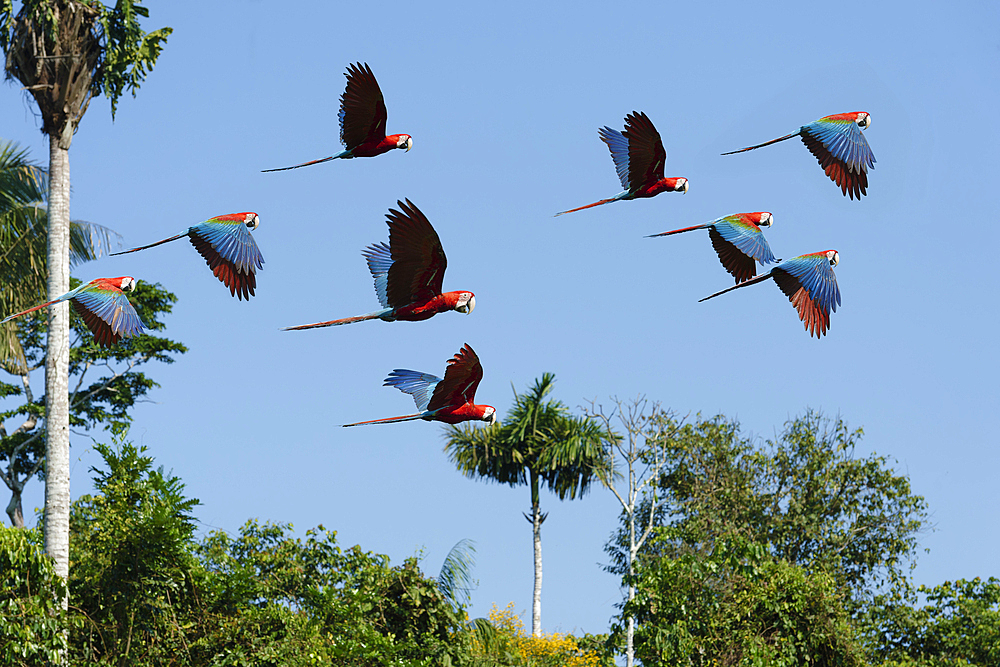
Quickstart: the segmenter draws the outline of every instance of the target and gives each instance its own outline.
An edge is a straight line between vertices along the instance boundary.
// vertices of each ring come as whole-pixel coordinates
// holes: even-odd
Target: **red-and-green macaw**
[[[874,167],[876,160],[861,130],[867,129],[871,123],[871,116],[866,112],[853,112],[827,116],[803,126],[796,132],[764,143],[723,154],[729,155],[748,151],[799,136],[829,177],[842,188],[843,195],[859,199],[865,194],[868,184],[867,171]]]
[[[625,129],[623,133],[606,126],[599,129],[599,136],[608,146],[624,191],[610,198],[558,213],[557,216],[616,201],[652,197],[663,192],[688,192],[687,178],[677,177],[664,178],[664,169],[667,156],[660,135],[644,112],[633,112],[625,117]]]
[[[117,343],[122,339],[136,335],[146,328],[124,293],[135,289],[136,281],[131,275],[113,278],[98,278],[84,284],[52,301],[47,302],[10,316],[0,322],[1,324],[23,315],[63,301],[70,301],[73,308],[82,318],[98,343],[106,348]]]
[[[467,421],[484,421],[491,425],[496,422],[496,409],[491,406],[474,404],[475,394],[483,375],[483,369],[478,357],[469,345],[465,344],[453,358],[449,360],[443,379],[426,373],[404,369],[394,369],[385,380],[383,386],[392,386],[413,397],[419,413],[405,416],[367,421],[343,425],[347,427],[360,425],[392,423],[419,419],[455,424]]]
[[[389,229],[389,245],[383,242],[371,245],[363,253],[374,280],[375,287],[382,309],[368,314],[312,324],[289,327],[284,330],[299,330],[340,325],[375,319],[386,321],[419,321],[428,319],[438,313],[452,310],[469,315],[475,307],[475,294],[468,291],[453,291],[442,294],[443,278],[447,262],[439,237],[423,213],[407,199],[405,203],[398,201],[401,212],[391,208],[386,216]]]
[[[830,312],[835,311],[841,303],[841,296],[833,269],[839,262],[839,254],[834,249],[822,252],[803,255],[786,260],[773,268],[767,273],[711,295],[700,300],[705,301],[730,291],[764,281],[772,277],[797,310],[806,330],[818,338],[825,334],[830,327]]]
[[[151,244],[116,253],[110,255],[121,255],[154,247],[187,236],[206,261],[216,277],[228,287],[233,295],[242,300],[254,295],[256,286],[255,271],[262,268],[264,260],[250,232],[259,226],[259,216],[253,212],[242,212],[214,217],[191,227],[185,232]]]
[[[708,229],[712,244],[724,267],[739,283],[753,278],[756,274],[755,260],[763,264],[777,262],[761,230],[774,224],[771,212],[753,212],[736,214],[720,218],[708,223],[652,235],[647,238],[672,235],[695,230]]]
[[[344,151],[328,157],[288,167],[262,170],[268,172],[288,170],[320,163],[339,158],[373,157],[397,148],[409,151],[413,144],[411,136],[407,134],[386,135],[387,112],[382,93],[368,64],[357,63],[348,66],[346,91],[342,94],[339,115],[341,141],[345,147]]]

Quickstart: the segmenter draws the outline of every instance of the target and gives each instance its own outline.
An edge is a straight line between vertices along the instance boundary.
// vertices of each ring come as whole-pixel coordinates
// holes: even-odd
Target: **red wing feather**
[[[385,138],[385,130],[387,113],[382,93],[372,72],[367,64],[358,63],[348,66],[347,76],[347,87],[341,97],[341,140],[347,149],[351,150],[368,141],[378,141]]]
[[[89,310],[73,298],[71,302],[73,308],[83,319],[88,328],[93,334],[96,341],[103,347],[109,347],[115,344],[120,340],[121,336],[114,333],[111,326],[97,315]]]
[[[447,260],[438,235],[422,212],[407,199],[405,203],[398,201],[401,212],[391,208],[387,215],[390,251],[393,262],[388,272],[386,295],[390,307],[399,308],[414,303],[423,303],[440,294],[442,289]]]
[[[628,139],[629,149],[629,179],[630,189],[634,190],[644,186],[649,186],[663,178],[666,159],[666,153],[660,135],[644,112],[633,112],[625,117],[625,129],[622,134]]]
[[[465,344],[461,350],[449,361],[444,377],[437,385],[427,406],[427,412],[450,406],[458,406],[474,401],[476,391],[483,376],[483,370],[479,358],[469,345]]]
[[[239,270],[236,264],[223,258],[210,242],[194,232],[190,232],[189,236],[193,245],[206,261],[216,277],[230,289],[232,295],[242,300],[254,295],[256,286],[255,272],[245,273]]]
[[[714,226],[708,228],[713,247],[726,270],[735,278],[737,284],[753,278],[756,274],[756,267],[755,260],[742,252],[732,243],[724,239]]]
[[[812,335],[818,338],[822,337],[829,328],[830,314],[819,306],[811,297],[807,289],[802,285],[798,279],[781,269],[776,268],[771,271],[775,281],[796,309],[807,331]]]
[[[808,132],[803,131],[801,135],[803,143],[816,158],[828,177],[841,187],[843,194],[860,200],[861,196],[866,194],[868,184],[867,173],[864,169],[856,172],[850,169],[847,164],[835,157],[820,140],[814,137]]]

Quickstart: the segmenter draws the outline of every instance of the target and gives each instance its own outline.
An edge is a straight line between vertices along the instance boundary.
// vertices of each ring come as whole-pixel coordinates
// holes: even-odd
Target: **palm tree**
[[[471,478],[481,478],[512,486],[527,484],[531,490],[531,514],[524,517],[532,524],[534,551],[534,582],[532,616],[532,634],[540,637],[542,565],[540,528],[547,515],[540,511],[540,489],[543,484],[561,500],[581,498],[608,465],[608,458],[602,444],[602,430],[591,420],[571,416],[565,405],[558,401],[544,399],[554,385],[554,375],[546,372],[526,394],[515,394],[514,407],[502,424],[486,428],[478,428],[468,425],[447,427],[445,450],[461,472]]]

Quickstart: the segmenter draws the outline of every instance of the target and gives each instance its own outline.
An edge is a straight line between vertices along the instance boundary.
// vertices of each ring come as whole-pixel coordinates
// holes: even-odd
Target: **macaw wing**
[[[422,212],[408,200],[397,202],[401,210],[390,209],[387,218],[389,229],[389,242],[392,264],[388,271],[386,295],[389,306],[396,308],[416,302],[423,302],[441,294],[447,261],[438,235]]]
[[[783,262],[772,270],[774,280],[796,309],[807,331],[819,338],[829,329],[830,315],[841,303],[841,297],[834,272],[824,252],[800,256]]]
[[[483,376],[483,370],[478,357],[469,345],[465,344],[461,350],[449,361],[444,378],[435,388],[426,409],[431,411],[450,406],[457,406],[473,402],[477,388]]]
[[[609,127],[599,128],[599,135],[602,141],[606,143],[611,153],[618,176],[624,189],[629,191],[629,143],[622,133]]]
[[[664,177],[664,169],[667,156],[660,135],[644,112],[633,112],[625,117],[625,129],[622,135],[628,140],[629,150],[629,177],[628,188],[633,190],[645,186],[651,185]]]
[[[855,119],[856,114],[839,114],[834,116],[829,116],[804,126],[800,130],[802,141],[816,158],[827,175],[842,188],[842,192],[852,199],[859,198],[867,192],[867,170],[874,167],[875,159],[868,143]]]
[[[71,299],[74,310],[81,316],[99,344],[108,347],[118,342],[121,338],[135,336],[145,328],[135,309],[122,291],[106,283],[94,284],[99,281],[91,281]]]
[[[252,213],[238,213],[215,217],[190,228],[188,233],[192,243],[206,261],[213,272],[231,291],[233,295],[241,299],[249,299],[256,287],[255,270],[262,268],[263,259],[254,239],[246,225],[247,216]]]
[[[422,412],[426,410],[432,395],[442,379],[433,375],[406,369],[394,369],[385,380],[383,386],[392,386],[412,396],[418,409]]]
[[[389,245],[383,242],[371,245],[362,252],[366,260],[374,281],[375,288],[379,301],[384,308],[390,308],[387,295],[388,273],[393,263]]]
[[[752,278],[756,273],[755,260],[765,264],[776,261],[759,227],[737,214],[720,219],[709,229],[710,239],[724,267],[739,283]]]
[[[371,139],[380,140],[385,137],[387,112],[381,90],[368,64],[357,63],[348,66],[346,90],[341,97],[341,105],[339,113],[340,129],[340,138],[345,147],[350,150]]]

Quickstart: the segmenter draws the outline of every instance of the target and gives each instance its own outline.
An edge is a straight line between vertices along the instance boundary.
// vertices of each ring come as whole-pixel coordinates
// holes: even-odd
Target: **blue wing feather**
[[[835,311],[841,303],[841,296],[833,269],[824,255],[806,255],[787,260],[777,266],[797,279],[806,290],[813,301],[825,312]]]
[[[241,273],[248,274],[262,268],[263,259],[254,239],[243,220],[222,220],[215,218],[198,224],[189,228],[189,234],[196,234],[207,241],[223,259],[235,265]]]
[[[806,132],[818,139],[831,154],[838,160],[846,164],[850,170],[856,173],[873,168],[876,161],[868,143],[860,127],[854,122],[838,122],[818,120],[800,128],[802,132]]]
[[[630,189],[629,174],[629,150],[628,141],[622,133],[609,127],[599,128],[599,133],[601,140],[605,142],[608,146],[615,164],[615,167],[623,188],[627,191]]]
[[[145,327],[134,308],[123,292],[111,292],[97,288],[81,289],[73,298],[87,310],[93,313],[110,326],[113,333],[122,337],[129,337],[140,333]]]
[[[731,218],[722,218],[715,222],[715,227],[723,239],[731,243],[746,255],[763,264],[772,263],[776,260],[766,240],[760,230],[738,222],[734,222]]]
[[[405,393],[411,394],[419,411],[425,411],[435,388],[442,379],[432,375],[416,371],[404,369],[394,369],[385,380],[383,386],[392,386]]]
[[[362,252],[374,280],[375,288],[380,303],[385,309],[390,307],[387,294],[388,280],[388,273],[393,263],[390,246],[384,242],[371,245]]]

